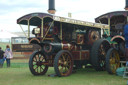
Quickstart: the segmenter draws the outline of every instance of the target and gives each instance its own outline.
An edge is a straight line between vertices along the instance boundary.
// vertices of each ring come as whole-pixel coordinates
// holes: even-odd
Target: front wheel
[[[30,57],[29,62],[29,68],[32,74],[35,75],[43,75],[47,72],[48,68],[48,66],[44,64],[46,64],[46,56],[40,51],[36,51],[34,52],[33,53]]]
[[[109,74],[115,74],[116,73],[116,69],[119,68],[120,64],[120,59],[119,54],[117,50],[113,48],[110,48],[107,53],[106,58],[106,69]]]
[[[73,60],[72,56],[70,52],[65,50],[61,50],[63,51],[59,51],[55,57],[54,62],[54,68],[56,73],[59,77],[64,76],[68,76],[72,73],[73,65]]]

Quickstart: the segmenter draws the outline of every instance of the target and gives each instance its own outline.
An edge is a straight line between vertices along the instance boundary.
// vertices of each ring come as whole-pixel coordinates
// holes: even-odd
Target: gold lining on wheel
[[[120,66],[120,60],[118,52],[115,50],[113,51],[112,52],[110,56],[109,63],[110,61],[110,68],[112,71],[112,73],[116,73],[116,69]]]

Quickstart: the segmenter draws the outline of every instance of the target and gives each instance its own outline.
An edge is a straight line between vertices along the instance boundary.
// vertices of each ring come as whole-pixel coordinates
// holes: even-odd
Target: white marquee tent
[[[13,37],[18,37],[18,35],[13,34],[7,31],[5,31],[1,30],[0,33],[0,41],[3,42],[10,42],[12,36]]]
[[[5,31],[1,30],[3,31],[0,31],[0,38],[6,39],[4,38],[10,38],[11,40],[11,37],[18,37],[18,35],[13,34],[9,32]]]

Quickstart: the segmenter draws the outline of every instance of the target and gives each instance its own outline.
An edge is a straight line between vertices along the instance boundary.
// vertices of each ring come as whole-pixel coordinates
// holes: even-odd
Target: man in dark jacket
[[[128,21],[127,23],[124,27],[124,31],[125,43],[125,50],[126,48],[125,53],[126,61],[128,61]]]
[[[3,62],[4,62],[3,58],[4,56],[4,52],[1,48],[0,46],[0,68],[3,67]]]

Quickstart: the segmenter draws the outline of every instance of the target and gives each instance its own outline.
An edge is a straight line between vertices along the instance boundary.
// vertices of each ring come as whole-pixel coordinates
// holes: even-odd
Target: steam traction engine
[[[114,74],[116,73],[116,69],[120,67],[120,61],[125,61],[125,40],[123,30],[124,30],[124,26],[128,20],[128,11],[113,11],[115,12],[110,12],[102,15],[96,18],[95,20],[97,23],[108,24],[110,27],[110,32],[108,35],[106,32],[107,37],[106,35],[106,39],[108,39],[112,46],[112,48],[108,50],[107,54],[106,55],[106,68],[107,66],[106,70],[109,72],[107,73]],[[127,1],[127,6],[125,7],[128,7],[128,0]]]
[[[108,30],[109,28],[108,29],[109,26],[104,24],[94,23],[77,20],[61,17],[50,15],[52,14],[40,13],[30,13],[32,14],[28,14],[18,19],[17,22],[21,27],[23,30],[22,25],[27,25],[28,30],[28,34],[27,36],[30,44],[38,44],[41,48],[41,50],[35,51],[30,57],[29,62],[29,66],[30,70],[33,75],[44,75],[47,71],[49,66],[50,67],[54,67],[55,71],[55,73],[59,76],[67,76],[71,74],[72,72],[73,67],[77,68],[81,68],[83,65],[92,64],[95,69],[99,71],[105,70],[105,56],[107,51],[110,47],[110,45],[108,41],[104,39],[103,40],[102,31],[104,30]],[[30,36],[31,33],[35,36],[33,37]]]

